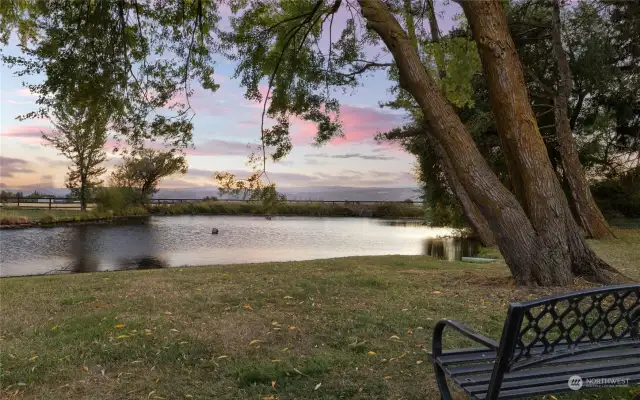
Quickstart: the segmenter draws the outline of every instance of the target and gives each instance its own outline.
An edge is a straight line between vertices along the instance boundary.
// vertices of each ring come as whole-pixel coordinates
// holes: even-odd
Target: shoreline
[[[24,229],[35,228],[50,228],[77,225],[94,225],[107,224],[125,221],[126,220],[140,220],[147,219],[152,215],[145,215],[139,216],[116,216],[105,218],[98,218],[76,221],[72,220],[66,221],[65,220],[49,222],[42,222],[38,220],[32,221],[25,223],[0,225],[0,230]]]
[[[417,217],[382,217],[360,216],[328,215],[281,214],[253,214],[249,213],[241,214],[230,214],[226,213],[212,214],[186,214],[159,215],[155,214],[124,216],[116,216],[105,218],[96,218],[77,221],[71,220],[65,221],[65,220],[49,222],[42,222],[38,220],[30,221],[25,223],[0,225],[0,230],[24,229],[35,228],[50,228],[66,226],[83,225],[99,225],[119,222],[123,222],[127,220],[141,220],[148,219],[152,217],[168,217],[191,216],[218,216],[241,217],[297,217],[320,218],[343,218],[347,219],[356,218],[366,218],[384,220],[413,221],[423,221],[423,218]]]

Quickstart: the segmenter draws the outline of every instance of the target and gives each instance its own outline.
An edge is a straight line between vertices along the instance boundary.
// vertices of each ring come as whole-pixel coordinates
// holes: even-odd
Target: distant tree
[[[25,197],[28,198],[52,198],[56,197],[54,195],[46,194],[41,193],[37,191],[35,191],[32,193]]]
[[[9,191],[2,190],[1,192],[0,190],[0,198],[2,199],[6,199],[16,197],[16,193]]]
[[[105,172],[105,168],[100,165],[106,160],[105,146],[107,138],[107,116],[96,108],[84,106],[77,106],[67,105],[58,107],[53,111],[55,131],[50,134],[43,134],[43,138],[53,147],[72,162],[66,180],[66,185],[74,196],[80,200],[82,210],[85,212],[91,189],[101,184],[100,176]]]
[[[158,191],[157,185],[161,179],[176,174],[183,174],[187,172],[188,165],[184,156],[175,149],[164,151],[146,148],[131,155],[125,156],[122,162],[111,175],[111,186],[133,188],[141,197],[140,201],[145,202],[150,200],[154,193]]]

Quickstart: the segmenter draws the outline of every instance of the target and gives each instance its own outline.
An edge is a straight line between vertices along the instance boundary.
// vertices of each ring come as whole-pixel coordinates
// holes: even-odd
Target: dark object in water
[[[265,216],[265,219],[270,220],[272,219],[272,217],[268,215],[269,216]]]
[[[214,234],[218,234],[219,232],[217,228],[213,228],[211,233]]]

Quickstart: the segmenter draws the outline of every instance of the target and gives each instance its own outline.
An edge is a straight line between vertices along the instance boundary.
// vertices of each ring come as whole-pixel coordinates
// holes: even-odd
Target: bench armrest
[[[445,327],[447,326],[454,329],[466,337],[493,350],[498,350],[499,346],[497,342],[474,331],[462,324],[454,320],[441,320],[436,325],[434,329],[432,347],[432,355],[435,357],[442,355],[442,334]]]

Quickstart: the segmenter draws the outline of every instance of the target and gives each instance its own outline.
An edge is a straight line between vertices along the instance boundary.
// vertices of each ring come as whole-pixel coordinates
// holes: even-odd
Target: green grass
[[[130,208],[121,213],[115,213],[106,211],[92,210],[82,212],[79,210],[68,210],[54,209],[50,210],[44,209],[34,209],[26,207],[2,207],[0,210],[0,225],[26,225],[34,223],[47,224],[101,220],[109,219],[119,215],[128,216],[146,215],[146,211],[141,208]]]
[[[356,202],[332,203],[308,202],[280,202],[268,214],[308,216],[326,216],[353,217],[362,215],[383,218],[398,218],[402,217],[419,218],[423,217],[424,212],[420,204],[390,203],[368,204],[361,204]],[[150,213],[158,215],[194,215],[201,214],[224,215],[257,214],[266,214],[265,208],[258,202],[203,201],[192,203],[181,203],[169,205],[153,205],[149,207]]]
[[[0,353],[0,398],[55,399],[438,399],[432,368],[427,356],[434,324],[441,318],[454,318],[491,337],[499,338],[508,301],[531,299],[588,285],[580,280],[571,288],[515,288],[503,263],[482,264],[448,263],[421,256],[385,256],[279,263],[13,278],[1,278]],[[639,278],[640,231],[617,231],[619,239],[592,244],[599,254],[632,277]],[[629,387],[614,390],[582,391],[579,396],[556,396],[560,399],[632,399]],[[467,346],[469,342],[450,333],[445,338],[446,347]]]

